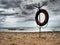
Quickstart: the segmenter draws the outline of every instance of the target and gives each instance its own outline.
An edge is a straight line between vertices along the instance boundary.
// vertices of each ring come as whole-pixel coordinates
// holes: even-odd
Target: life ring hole
[[[38,21],[42,22],[40,23],[44,22],[45,18],[45,14],[44,13],[40,13],[38,16]]]

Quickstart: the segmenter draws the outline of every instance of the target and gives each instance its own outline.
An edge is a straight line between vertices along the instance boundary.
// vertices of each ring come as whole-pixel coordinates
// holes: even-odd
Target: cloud
[[[60,3],[60,0],[49,0],[47,7],[48,5],[48,9],[53,10],[51,11],[55,10],[60,10],[60,5],[59,7]],[[56,12],[57,12],[58,11],[56,11]]]
[[[47,9],[45,10],[48,10],[49,15],[49,19],[50,19],[47,27],[45,28],[54,28],[54,29],[58,27],[60,27],[59,23],[60,25],[59,21],[60,23],[60,17],[59,19],[60,13],[60,5],[59,7],[60,3],[60,0],[26,0],[28,1],[24,0],[20,1],[22,0],[10,0],[6,1],[8,0],[3,0],[4,1],[0,2],[0,7],[3,8],[15,8],[17,9],[13,11],[18,11],[19,13],[19,15],[16,15],[18,16],[14,18],[18,18],[18,17],[23,19],[19,19],[18,21],[19,21],[23,20],[24,24],[22,22],[23,25],[27,24],[28,22],[29,25],[27,25],[33,27],[31,26],[36,27],[38,26],[35,24],[35,14],[37,10],[34,6],[38,7],[42,6],[43,7],[44,6],[43,10],[45,8]],[[46,8],[45,6],[46,6],[48,7]],[[54,12],[53,13],[53,14],[50,13]],[[20,24],[21,24],[21,22],[19,22]],[[17,23],[16,23],[16,24],[20,25]],[[18,10],[17,8],[18,6]],[[4,18],[6,18],[5,16]],[[21,11],[19,11],[19,10],[20,10]],[[51,17],[50,18],[50,16],[51,16]],[[24,18],[22,18],[22,17],[23,17]],[[29,23],[30,23],[31,24],[29,24]],[[15,26],[16,26],[16,25],[15,24]],[[0,0],[0,1],[1,1],[1,0]],[[22,25],[21,25],[21,26],[22,26]]]

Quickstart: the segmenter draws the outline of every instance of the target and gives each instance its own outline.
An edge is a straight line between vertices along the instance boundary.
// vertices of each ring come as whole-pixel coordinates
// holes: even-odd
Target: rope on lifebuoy
[[[36,14],[35,19],[36,23],[40,26],[44,26],[48,21],[49,20],[49,16],[47,11],[43,9],[39,9]],[[38,15],[41,13],[43,13],[45,16],[45,20],[42,22],[41,23],[38,19]]]

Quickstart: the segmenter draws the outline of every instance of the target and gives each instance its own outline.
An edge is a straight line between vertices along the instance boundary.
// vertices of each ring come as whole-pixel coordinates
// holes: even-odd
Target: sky
[[[39,7],[42,6],[41,9],[45,9],[48,12],[49,15],[49,21],[48,21],[48,24],[46,24],[45,26],[41,27],[42,28],[42,32],[43,30],[46,31],[47,30],[48,31],[48,30],[51,30],[51,31],[60,31],[59,29],[60,28],[60,0],[37,0],[37,1],[36,0],[0,0],[0,28],[5,28],[6,27],[6,28],[9,28],[9,27],[15,27],[16,28],[16,27],[27,27],[28,28],[28,27],[34,27],[34,29],[36,29],[37,30],[37,27],[39,29],[40,26],[38,26],[35,21],[35,15],[38,10],[38,8],[36,8],[36,7]],[[45,5],[43,5],[45,1],[46,3]],[[37,6],[35,7],[35,6]]]

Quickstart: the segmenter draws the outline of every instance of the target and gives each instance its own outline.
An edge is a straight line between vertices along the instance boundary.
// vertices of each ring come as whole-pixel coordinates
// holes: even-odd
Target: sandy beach
[[[11,33],[7,32],[0,32],[0,45],[60,45],[60,32],[48,32],[50,33],[46,32],[42,32],[38,33],[37,32],[33,33],[28,32],[30,33],[23,33],[19,32],[21,33],[15,33],[17,32],[13,33],[9,32]]]

